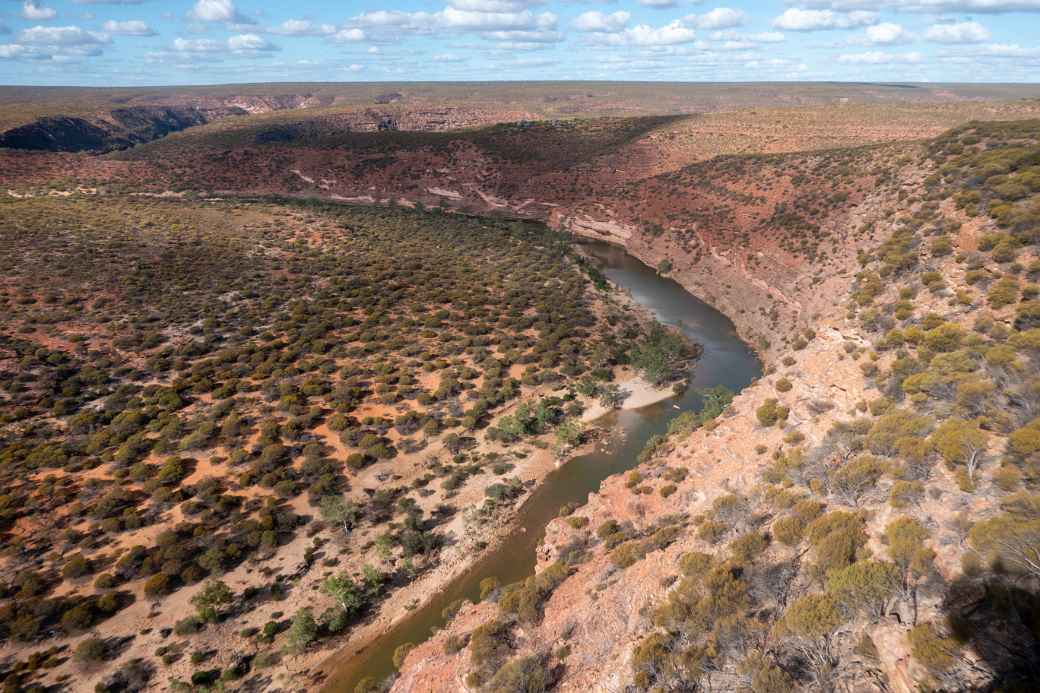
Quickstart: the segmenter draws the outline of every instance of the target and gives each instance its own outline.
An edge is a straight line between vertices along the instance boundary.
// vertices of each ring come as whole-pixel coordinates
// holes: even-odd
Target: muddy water
[[[661,276],[619,248],[598,241],[581,244],[610,280],[629,291],[634,300],[651,310],[661,322],[679,327],[691,338],[703,346],[703,354],[696,364],[690,387],[685,394],[642,409],[612,413],[598,422],[615,428],[623,435],[615,445],[576,458],[551,473],[521,507],[515,530],[492,551],[426,603],[359,654],[343,653],[324,689],[330,693],[351,693],[360,679],[370,676],[380,679],[393,673],[392,654],[400,644],[421,642],[446,623],[440,612],[459,598],[478,601],[480,580],[493,575],[505,584],[525,578],[534,572],[535,552],[548,522],[557,516],[560,508],[570,502],[584,503],[606,477],[634,468],[638,454],[651,436],[665,432],[669,421],[681,412],[699,410],[702,401],[696,390],[721,385],[738,392],[761,374],[760,364],[752,351],[738,337],[732,324],[725,316],[682,289],[675,281]]]

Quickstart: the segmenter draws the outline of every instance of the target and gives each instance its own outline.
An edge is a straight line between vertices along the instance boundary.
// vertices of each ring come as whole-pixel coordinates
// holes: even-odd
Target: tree
[[[363,590],[347,573],[329,576],[322,584],[321,591],[336,600],[348,616],[354,616],[363,609],[366,604],[366,598]]]
[[[944,421],[932,434],[932,441],[937,451],[949,465],[964,465],[969,481],[974,485],[976,472],[981,464],[988,439],[987,434],[979,428],[977,424],[958,418],[951,418]]]
[[[882,468],[880,462],[874,457],[870,455],[863,455],[840,466],[836,469],[829,473],[830,488],[837,496],[850,505],[857,505],[864,494],[873,489],[882,475]]]
[[[950,638],[942,636],[932,623],[923,623],[912,628],[907,635],[911,648],[911,653],[919,662],[930,670],[937,673],[943,673],[951,669],[956,662],[955,654],[958,648],[956,642]]]
[[[290,651],[298,653],[303,651],[317,638],[319,630],[318,625],[309,606],[296,611],[287,634],[287,646]]]
[[[969,532],[969,541],[973,548],[993,563],[998,563],[1003,567],[1040,578],[1040,518],[1026,518],[1009,513],[977,523]]]
[[[830,691],[833,687],[834,671],[838,664],[838,659],[833,647],[833,637],[838,628],[845,622],[836,599],[831,594],[817,593],[801,597],[788,607],[780,624],[782,631],[794,637],[798,642],[797,648],[802,652],[813,671],[819,690]]]
[[[562,446],[574,446],[581,443],[584,428],[580,420],[573,418],[569,418],[562,422],[557,428],[555,433],[558,443]]]
[[[888,600],[898,591],[900,580],[899,570],[894,564],[870,560],[860,560],[842,569],[832,571],[827,577],[826,582],[827,591],[835,597],[846,612],[852,614],[864,607],[873,618],[879,618],[885,614]]]
[[[219,611],[221,607],[232,602],[234,596],[232,591],[227,584],[220,580],[208,580],[203,586],[201,590],[191,598],[191,602],[196,608],[199,619],[205,622],[216,623],[219,619]]]
[[[917,520],[907,517],[900,517],[890,522],[885,529],[885,537],[887,541],[889,555],[899,569],[901,577],[900,587],[904,597],[911,601],[913,610],[913,623],[917,622],[917,587],[932,571],[935,552],[925,544],[930,534]]]
[[[319,502],[319,509],[323,519],[328,522],[341,527],[345,535],[349,535],[350,531],[357,523],[361,515],[361,510],[352,501],[346,501],[339,495],[323,496]]]

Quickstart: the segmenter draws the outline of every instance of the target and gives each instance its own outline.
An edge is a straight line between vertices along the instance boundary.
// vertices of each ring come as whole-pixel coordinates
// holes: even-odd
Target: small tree
[[[894,564],[869,560],[861,560],[843,569],[832,571],[826,578],[827,591],[835,597],[847,613],[853,614],[863,608],[874,618],[879,618],[885,614],[888,601],[898,590],[900,583],[899,570]]]
[[[366,601],[363,589],[346,573],[329,576],[322,584],[321,588],[323,592],[337,601],[348,616],[354,616],[364,608]]]
[[[795,638],[799,649],[812,669],[820,690],[831,690],[834,672],[839,662],[833,646],[834,634],[845,621],[837,601],[831,594],[809,594],[795,601],[786,611],[781,622],[781,630]]]
[[[319,502],[319,509],[323,519],[328,522],[341,527],[345,535],[349,535],[350,531],[357,523],[361,515],[361,511],[354,502],[346,501],[339,495],[329,495],[321,498]]]
[[[913,623],[916,623],[918,606],[917,601],[917,590],[920,583],[932,572],[935,552],[925,544],[930,534],[917,520],[907,517],[900,517],[890,522],[885,529],[889,555],[899,569],[901,577],[900,585],[903,596],[911,602],[913,610]]]
[[[849,505],[858,505],[863,496],[875,487],[882,474],[882,467],[878,460],[870,455],[863,455],[838,467],[829,473],[829,482],[832,492]]]
[[[958,418],[951,418],[943,422],[932,434],[932,440],[936,449],[949,466],[963,465],[972,485],[975,481],[975,475],[982,462],[988,439],[987,434],[979,428],[977,424]]]
[[[969,541],[973,548],[982,554],[992,563],[999,563],[1006,569],[1010,569],[1040,578],[1040,519],[1032,519],[1006,514],[976,524],[969,532]]]
[[[196,608],[199,620],[215,624],[219,619],[219,611],[222,606],[229,604],[233,601],[234,594],[227,584],[220,580],[208,580],[203,586],[201,590],[191,598],[191,602]]]
[[[302,652],[313,642],[317,639],[319,628],[310,608],[306,606],[295,613],[287,634],[287,647],[291,652],[298,653]]]
[[[907,635],[910,644],[913,657],[930,670],[936,673],[943,673],[951,669],[956,662],[957,645],[955,641],[940,634],[932,623],[923,623],[912,628]]]

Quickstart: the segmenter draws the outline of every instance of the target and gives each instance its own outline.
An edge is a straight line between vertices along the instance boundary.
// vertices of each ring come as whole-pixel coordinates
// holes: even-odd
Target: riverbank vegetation
[[[573,448],[587,435],[577,421],[589,399],[580,392],[610,390],[621,368],[638,368],[664,382],[693,351],[598,287],[563,239],[540,225],[388,209],[364,209],[305,202],[254,201],[201,203],[151,199],[44,199],[5,205],[0,259],[8,270],[0,283],[0,474],[4,488],[0,525],[4,535],[1,638],[7,648],[78,642],[89,631],[142,642],[159,627],[203,644],[230,637],[225,621],[257,621],[232,637],[244,647],[302,652],[318,638],[348,632],[394,591],[436,567],[443,547],[462,540],[458,498],[476,495],[484,526],[526,491],[515,470],[541,447]],[[161,655],[154,673],[186,682],[210,678],[214,666],[205,658],[185,669],[183,657]],[[276,605],[312,582],[326,598],[308,596],[295,614],[284,614]],[[105,662],[112,649],[94,638],[80,659]],[[213,674],[228,677],[259,662],[259,656]],[[177,612],[186,591],[198,613]]]

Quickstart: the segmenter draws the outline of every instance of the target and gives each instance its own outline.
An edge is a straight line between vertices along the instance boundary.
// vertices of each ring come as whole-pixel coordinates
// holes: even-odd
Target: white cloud
[[[523,44],[543,44],[559,42],[563,40],[563,36],[558,31],[547,29],[535,29],[531,30],[516,30],[483,32],[482,36],[486,38],[501,42],[517,42]],[[511,45],[518,45],[517,43]]]
[[[907,40],[910,36],[901,25],[890,22],[885,22],[866,28],[866,34],[869,42],[877,44],[892,44]]]
[[[227,46],[229,50],[235,53],[246,54],[261,52],[268,52],[280,50],[277,46],[269,42],[258,34],[252,33],[233,35],[227,39]]]
[[[855,11],[847,13],[842,13],[829,10],[821,10],[790,8],[773,20],[774,28],[795,31],[806,31],[844,29],[860,27],[875,24],[878,20],[878,13],[868,11]]]
[[[222,52],[226,50],[226,44],[210,39],[186,39],[177,37],[172,44],[175,51],[183,53],[209,53]]]
[[[110,43],[110,37],[101,33],[87,31],[76,26],[52,27],[37,26],[21,31],[16,42],[23,44],[34,44],[58,46],[78,46]]]
[[[280,48],[258,34],[252,33],[232,35],[224,41],[203,38],[193,39],[177,38],[173,43],[173,51],[178,54],[200,57],[209,55],[211,59],[219,59],[219,55],[230,53],[243,56],[256,56],[280,50]]]
[[[665,9],[675,7],[677,3],[677,0],[639,0],[639,4],[643,6],[658,9]]]
[[[843,54],[839,56],[838,61],[842,63],[851,64],[860,64],[877,65],[907,63],[918,63],[922,61],[923,57],[920,53],[916,52],[904,53],[889,53],[878,51],[870,51],[866,52],[851,54]]]
[[[497,13],[522,11],[533,5],[540,4],[537,2],[522,0],[450,0],[449,5],[454,8],[460,10],[487,13]]]
[[[23,4],[21,13],[21,17],[28,20],[39,21],[44,21],[52,19],[56,16],[57,12],[53,8],[49,8],[38,5],[34,0],[26,0]]]
[[[722,29],[742,26],[746,20],[746,15],[743,11],[725,7],[718,7],[704,14],[698,15],[691,15],[685,18],[686,22],[702,29]]]
[[[138,20],[132,20],[120,21],[108,20],[103,25],[104,31],[110,34],[132,36],[153,36],[157,34],[149,25],[142,21]]]
[[[277,27],[271,30],[272,33],[289,36],[318,36],[331,35],[336,33],[336,26],[329,24],[317,24],[309,20],[294,19],[290,19],[285,21]]]
[[[526,9],[514,11],[480,11],[453,6],[458,4],[464,7],[519,8],[522,3],[503,0],[461,0],[436,13],[377,10],[363,13],[352,18],[348,23],[348,27],[369,29],[383,38],[395,37],[402,32],[429,35],[439,32],[479,32],[484,38],[501,41],[538,42],[544,43],[561,41],[563,37],[556,29],[559,19],[557,15],[551,12],[534,13]]]
[[[514,12],[480,12],[465,10],[459,10],[449,6],[439,14],[441,25],[447,28],[484,30],[488,31],[495,30],[523,29],[535,26],[545,28],[550,25],[555,26],[557,19],[556,15],[548,12],[535,16],[530,11]]]
[[[957,12],[991,14],[1014,12],[1040,12],[1040,0],[798,0],[797,5],[804,7],[829,8],[835,10],[867,9],[874,10],[884,8],[900,11],[927,12],[935,14]]]
[[[996,57],[1023,58],[1036,57],[1040,56],[1040,48],[1025,48],[1017,44],[988,44],[977,49],[979,54]]]
[[[28,49],[20,44],[0,44],[0,59],[13,59],[21,57],[25,54]]]
[[[345,69],[355,73],[362,71],[364,66],[360,64],[355,63],[350,65]]]
[[[573,20],[574,29],[587,32],[618,32],[626,26],[631,16],[628,11],[618,11],[608,14],[597,11],[586,11]]]
[[[731,41],[757,43],[779,43],[785,41],[785,35],[781,32],[759,32],[747,34],[729,30],[721,30],[710,33],[710,38],[715,41]]]
[[[252,24],[252,20],[240,14],[235,7],[232,0],[197,0],[193,8],[190,12],[190,16],[198,20],[208,22],[223,22],[237,24]]]
[[[675,45],[695,41],[695,31],[683,25],[678,19],[668,24],[660,27],[641,24],[618,33],[608,35],[610,43],[619,44],[627,44],[639,46],[662,46]]]
[[[924,35],[927,40],[939,43],[952,44],[975,43],[983,42],[991,38],[990,32],[982,25],[974,21],[965,21],[963,22],[936,24],[929,27]]]
[[[343,43],[350,42],[356,42],[364,40],[367,36],[363,30],[356,28],[351,28],[349,29],[341,29],[332,36],[332,40]]]

